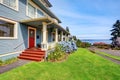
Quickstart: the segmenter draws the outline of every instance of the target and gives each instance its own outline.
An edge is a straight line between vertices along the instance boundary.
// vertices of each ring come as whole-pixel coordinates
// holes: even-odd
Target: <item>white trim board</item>
[[[18,52],[13,52],[4,54],[0,54],[0,57],[2,57],[15,54],[21,53],[23,51],[16,51]]]
[[[3,3],[3,0],[0,0],[0,3],[5,6],[13,10],[18,11],[19,11],[19,0],[16,0],[16,8],[14,8],[10,6]]]
[[[14,37],[0,37],[0,39],[17,39],[18,37],[18,23],[15,21],[11,20],[1,17],[0,16],[0,20],[1,20],[15,24],[14,25]]]

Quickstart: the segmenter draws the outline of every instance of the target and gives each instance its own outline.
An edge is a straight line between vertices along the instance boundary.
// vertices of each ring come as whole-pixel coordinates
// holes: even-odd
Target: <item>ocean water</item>
[[[88,42],[92,44],[96,42],[103,42],[107,44],[111,44],[112,41],[108,39],[81,39],[82,42]]]

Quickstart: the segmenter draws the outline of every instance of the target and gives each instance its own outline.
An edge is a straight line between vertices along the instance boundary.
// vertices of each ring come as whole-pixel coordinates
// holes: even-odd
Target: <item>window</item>
[[[28,4],[28,16],[33,17],[31,18],[35,18],[36,12],[35,6],[34,8],[31,4]]]
[[[41,12],[41,11],[37,9],[37,17],[41,17],[45,15]]]
[[[1,0],[1,3],[13,9],[18,10],[18,0]]]
[[[17,36],[16,29],[16,23],[14,23],[3,20],[0,18],[0,39],[3,38],[3,39],[10,38],[8,39],[13,38],[17,37],[16,34]]]
[[[43,17],[44,15],[44,14],[39,8],[37,5],[31,2],[28,2],[27,9],[27,15],[32,18]]]

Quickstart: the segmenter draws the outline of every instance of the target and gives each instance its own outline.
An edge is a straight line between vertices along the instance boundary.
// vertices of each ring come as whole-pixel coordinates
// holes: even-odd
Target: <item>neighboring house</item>
[[[67,36],[70,34],[58,24],[62,22],[51,12],[52,11],[48,8],[52,7],[51,3],[47,0],[0,0],[0,59],[7,59],[9,58],[18,56],[21,52],[25,50],[33,54],[34,53],[38,53],[39,51],[44,52],[48,50],[48,48],[53,48],[57,42],[65,40],[67,40]],[[32,57],[31,55],[27,53],[28,54],[24,54],[19,57],[20,58],[28,59]],[[35,51],[35,48],[33,50],[33,47],[37,47],[35,46],[40,45],[41,49]],[[40,61],[40,58],[39,60],[38,57],[36,59],[36,61]],[[37,56],[37,55],[38,54],[34,55],[32,56]],[[27,52],[22,52],[25,53]],[[33,59],[34,57],[31,60]]]

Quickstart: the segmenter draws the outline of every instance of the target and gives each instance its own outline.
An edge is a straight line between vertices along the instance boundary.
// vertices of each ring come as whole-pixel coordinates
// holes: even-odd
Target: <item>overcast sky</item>
[[[76,36],[81,39],[110,39],[110,30],[112,29],[112,25],[116,22],[116,20],[120,19],[120,0],[49,0],[53,6],[51,9],[55,14],[62,22],[61,25],[65,28],[67,26],[69,27],[71,34]]]

